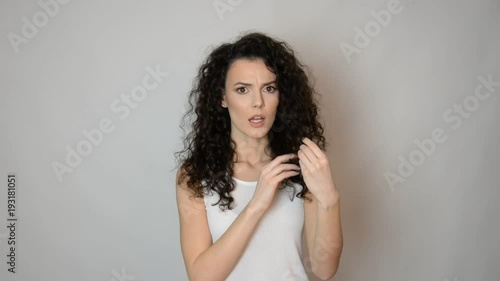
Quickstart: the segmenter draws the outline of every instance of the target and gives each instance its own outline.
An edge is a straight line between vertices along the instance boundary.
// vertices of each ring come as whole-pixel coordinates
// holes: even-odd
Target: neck
[[[254,142],[250,143],[246,142],[237,142],[235,155],[233,158],[233,163],[240,163],[244,162],[249,164],[253,166],[268,162],[272,159],[269,146],[268,148],[268,142],[267,140],[264,142]]]

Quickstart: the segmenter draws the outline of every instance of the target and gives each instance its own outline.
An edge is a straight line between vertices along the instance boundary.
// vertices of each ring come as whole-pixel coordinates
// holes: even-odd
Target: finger
[[[266,174],[268,173],[284,162],[286,162],[290,160],[298,157],[295,153],[289,153],[291,154],[286,154],[278,156],[274,159],[268,164],[263,168],[262,173]]]
[[[298,175],[299,173],[299,171],[286,171],[281,173],[276,177],[278,181],[279,182],[280,182],[287,178]]]
[[[283,164],[279,166],[274,170],[277,170],[278,174],[284,171],[293,170],[300,170],[300,166],[299,166],[295,164]]]
[[[299,159],[307,163],[313,163],[314,160],[315,162],[316,157],[312,151],[305,145],[301,145],[299,148],[298,155]]]
[[[320,149],[318,145],[308,138],[307,137],[303,139],[303,143],[309,148],[314,155],[315,157],[319,158],[324,157],[324,152]]]
[[[301,167],[301,171],[307,170],[311,170],[312,166],[312,162],[311,164],[308,160],[307,162],[302,160],[302,157],[300,161],[299,159],[299,163]]]
[[[300,166],[293,164],[281,164],[281,165],[277,167],[269,173],[269,177],[270,176],[273,178],[277,179],[276,177],[280,175],[285,172],[292,171],[300,171]]]

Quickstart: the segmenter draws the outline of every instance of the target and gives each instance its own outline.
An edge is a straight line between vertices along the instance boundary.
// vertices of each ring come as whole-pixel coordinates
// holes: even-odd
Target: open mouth
[[[255,116],[257,117],[252,117],[249,121],[251,125],[251,126],[255,127],[259,127],[263,125],[264,125],[265,119],[264,117],[260,116]]]

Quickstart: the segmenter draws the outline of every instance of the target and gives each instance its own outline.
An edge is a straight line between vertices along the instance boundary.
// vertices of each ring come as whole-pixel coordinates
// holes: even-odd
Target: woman
[[[233,43],[225,43],[213,50],[199,70],[190,98],[190,109],[184,117],[193,116],[191,131],[184,140],[185,149],[175,154],[181,167],[177,170],[176,185],[177,203],[179,212],[181,248],[189,280],[230,280],[245,281],[308,280],[305,272],[309,271],[322,280],[330,279],[337,271],[343,244],[340,216],[339,195],[334,185],[328,160],[323,151],[325,146],[322,127],[318,119],[318,108],[314,100],[314,91],[303,68],[288,45],[261,33],[248,33]],[[302,257],[301,239],[303,233],[307,248],[306,258]]]

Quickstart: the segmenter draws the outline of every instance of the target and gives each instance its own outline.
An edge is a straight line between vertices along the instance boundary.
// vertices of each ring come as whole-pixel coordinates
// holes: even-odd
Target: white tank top
[[[273,203],[262,217],[251,238],[247,247],[233,270],[225,281],[308,281],[302,261],[302,234],[304,223],[304,200],[295,196],[301,189],[301,185],[295,184],[295,194],[292,187],[287,187],[282,190],[277,190]],[[211,206],[219,200],[218,194],[212,191],[204,197],[208,223],[214,244],[221,237],[253,197],[257,182],[243,181],[233,177],[235,184],[235,188],[231,194],[234,198],[232,210],[221,211],[218,205]],[[294,195],[293,201],[289,198]]]

